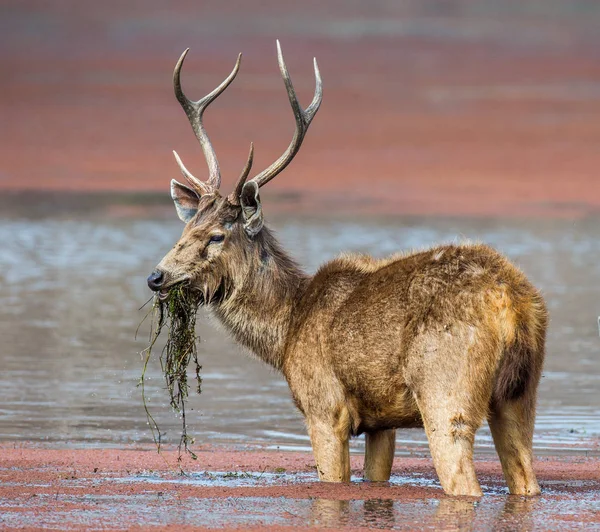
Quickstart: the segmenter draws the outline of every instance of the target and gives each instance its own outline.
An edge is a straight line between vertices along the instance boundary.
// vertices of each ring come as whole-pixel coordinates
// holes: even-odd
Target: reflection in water
[[[350,522],[350,500],[344,500],[328,499],[320,498],[314,498],[312,502],[310,526],[315,526],[331,528],[348,525]]]
[[[438,525],[440,529],[449,530],[474,530],[474,521],[477,502],[469,498],[442,498],[433,517],[434,522]]]
[[[34,220],[9,218],[0,220],[0,283],[0,327],[2,372],[0,376],[0,432],[4,440],[29,440],[66,442],[71,445],[119,445],[129,442],[152,441],[136,385],[141,369],[139,353],[146,344],[147,328],[142,327],[140,339],[134,341],[134,332],[144,313],[137,310],[149,295],[144,278],[175,241],[183,228],[178,221],[63,219]],[[577,224],[559,221],[428,220],[420,219],[366,220],[358,223],[347,220],[296,220],[287,218],[273,223],[284,245],[311,271],[344,249],[382,256],[401,250],[468,238],[488,242],[515,260],[547,297],[551,315],[547,361],[541,385],[535,443],[538,452],[587,448],[600,434],[598,333],[596,323],[600,293],[600,242],[597,238],[597,220],[582,221]],[[271,370],[242,355],[221,329],[213,328],[207,315],[197,325],[202,342],[199,352],[204,368],[203,395],[190,397],[190,431],[199,443],[251,444],[257,442],[287,449],[310,449],[301,417],[292,405],[286,383]],[[150,405],[169,442],[178,441],[179,420],[170,412],[159,366],[156,362],[149,371],[148,386]],[[403,430],[398,433],[399,451],[427,449],[422,430]],[[486,426],[477,434],[478,453],[494,451]],[[362,439],[352,445],[362,447]]]
[[[492,530],[532,530],[535,523],[533,518],[538,511],[545,511],[539,497],[529,498],[509,495],[499,498],[495,501],[490,501],[487,497],[477,501],[470,498],[457,498],[445,497],[439,500],[439,504],[433,517],[433,521],[438,529],[451,530],[481,530],[485,522],[493,523]]]
[[[367,499],[363,501],[356,501],[320,498],[312,499],[310,525],[329,528],[337,528],[345,526],[366,526],[370,528],[380,528],[387,529],[394,528],[395,520],[394,499]]]
[[[309,522],[311,526],[338,528],[346,526],[363,527],[379,529],[411,528],[441,530],[531,530],[537,526],[547,524],[543,517],[552,506],[550,502],[539,498],[508,496],[485,497],[477,500],[465,497],[445,497],[425,500],[410,498],[403,500],[373,498],[362,500],[345,500],[318,498],[312,499]]]
[[[390,499],[368,499],[363,502],[364,508],[364,520],[367,526],[375,528],[393,528],[395,523],[394,510],[394,501]]]
[[[497,518],[497,529],[528,530],[532,530],[534,525],[533,513],[535,509],[541,506],[539,497],[530,498],[518,496],[512,496],[508,495],[503,510]]]

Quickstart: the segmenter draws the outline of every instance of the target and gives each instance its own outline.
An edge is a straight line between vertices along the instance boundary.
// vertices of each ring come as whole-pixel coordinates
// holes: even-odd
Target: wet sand
[[[206,448],[198,452],[198,460],[183,459],[184,476],[176,473],[176,451],[166,452],[163,459],[153,449],[87,450],[52,450],[23,444],[15,448],[2,447],[0,467],[0,523],[4,529],[15,527],[58,527],[62,529],[124,529],[132,527],[178,530],[210,527],[272,529],[330,527],[342,529],[367,527],[386,528],[453,529],[464,526],[499,530],[593,526],[600,526],[600,460],[580,458],[548,458],[536,461],[536,471],[544,494],[531,499],[507,496],[498,461],[476,461],[476,467],[485,496],[479,500],[462,497],[448,497],[442,494],[429,459],[397,458],[390,483],[371,483],[360,481],[362,457],[352,457],[354,481],[349,484],[318,483],[310,453],[250,451],[232,451],[225,448]]]

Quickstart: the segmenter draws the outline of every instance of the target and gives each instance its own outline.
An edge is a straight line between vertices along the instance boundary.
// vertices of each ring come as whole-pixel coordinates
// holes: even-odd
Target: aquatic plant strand
[[[183,450],[196,460],[196,455],[189,449],[189,444],[193,444],[194,440],[188,436],[186,420],[185,402],[189,395],[189,387],[187,375],[188,366],[193,362],[197,381],[196,393],[201,393],[202,380],[200,374],[202,367],[198,362],[197,353],[197,345],[199,340],[195,332],[196,317],[199,304],[199,296],[181,284],[170,289],[167,299],[162,300],[155,295],[152,310],[152,323],[149,346],[144,350],[145,356],[142,374],[139,382],[142,392],[143,403],[154,440],[160,453],[162,439],[162,435],[157,423],[148,408],[145,393],[145,375],[148,363],[154,346],[164,327],[168,329],[168,334],[166,344],[160,355],[160,361],[170,398],[170,406],[182,416],[182,431],[179,446],[179,461]]]

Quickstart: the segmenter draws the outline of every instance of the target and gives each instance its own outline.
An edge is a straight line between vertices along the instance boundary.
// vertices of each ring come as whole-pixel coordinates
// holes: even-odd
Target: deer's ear
[[[250,238],[254,238],[261,230],[263,226],[263,217],[259,193],[259,188],[256,182],[250,181],[244,184],[240,197],[240,203],[242,208],[243,222],[244,229]]]
[[[179,218],[186,223],[190,221],[195,215],[197,213],[199,198],[195,191],[180,183],[175,180],[171,180],[171,195],[175,205]]]

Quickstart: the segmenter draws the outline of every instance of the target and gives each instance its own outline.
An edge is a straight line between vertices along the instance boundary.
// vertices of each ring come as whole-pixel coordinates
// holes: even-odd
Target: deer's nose
[[[164,280],[164,276],[162,271],[158,270],[154,270],[147,279],[148,286],[151,290],[156,291],[160,290]]]

